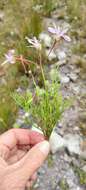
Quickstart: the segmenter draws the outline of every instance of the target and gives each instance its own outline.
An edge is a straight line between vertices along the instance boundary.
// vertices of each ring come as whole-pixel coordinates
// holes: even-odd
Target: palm
[[[37,176],[33,174],[32,177],[28,178],[28,176],[26,176],[25,171],[24,172],[23,167],[25,160],[25,158],[23,161],[23,158],[26,154],[26,161],[27,159],[27,153],[30,148],[42,140],[44,140],[43,136],[38,134],[39,133],[31,132],[28,130],[20,129],[13,130],[15,129],[13,129],[8,132],[7,132],[0,137],[0,189],[3,190],[12,190],[10,189],[15,190],[13,189],[23,190],[28,183],[28,187],[32,185],[32,183],[36,177]],[[2,186],[2,182],[4,180],[3,184]],[[7,186],[6,187],[6,188],[3,187]],[[22,174],[24,175],[21,175]]]

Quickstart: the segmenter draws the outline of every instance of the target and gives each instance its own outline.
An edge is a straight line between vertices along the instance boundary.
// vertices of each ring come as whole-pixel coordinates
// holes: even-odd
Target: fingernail
[[[48,154],[50,150],[50,146],[48,141],[45,141],[41,142],[38,146],[41,152],[45,153],[43,154]]]

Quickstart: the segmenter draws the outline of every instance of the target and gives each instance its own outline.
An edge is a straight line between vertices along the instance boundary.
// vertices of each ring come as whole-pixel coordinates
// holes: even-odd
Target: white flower
[[[33,47],[38,50],[41,50],[42,46],[39,40],[35,37],[34,36],[31,40],[29,37],[24,38],[27,40],[29,44],[30,44],[32,45],[28,47]]]

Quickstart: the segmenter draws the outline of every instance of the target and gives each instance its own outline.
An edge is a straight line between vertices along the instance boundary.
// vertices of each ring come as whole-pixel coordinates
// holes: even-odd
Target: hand
[[[43,135],[39,134],[39,133],[24,129],[11,129],[0,136],[0,190],[24,190],[26,186],[30,187],[36,177],[35,175],[36,171],[42,164],[46,158],[49,152],[49,144],[46,140],[45,142],[44,139]]]

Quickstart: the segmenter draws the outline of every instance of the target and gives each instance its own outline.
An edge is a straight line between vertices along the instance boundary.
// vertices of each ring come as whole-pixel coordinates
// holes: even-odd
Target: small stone
[[[4,16],[4,12],[0,11],[0,21],[3,21]]]
[[[58,66],[60,66],[60,67],[66,64],[66,60],[59,60],[58,62]]]
[[[81,152],[80,146],[82,139],[79,135],[76,135],[68,134],[64,137],[66,145],[66,146],[70,154],[76,154],[80,155],[80,150]]]
[[[82,169],[85,173],[86,171],[86,165],[85,166],[84,165]]]
[[[36,184],[35,182],[34,189],[35,189],[39,188],[40,184],[39,186],[40,182],[39,178],[38,177]]]
[[[0,83],[0,85],[5,85],[6,87],[7,83],[7,80],[6,82],[5,78],[1,78]],[[1,76],[1,75],[0,74],[0,76]]]
[[[24,122],[24,121],[20,119],[17,119],[16,121],[16,125],[17,123],[20,127]]]
[[[61,80],[60,78],[62,84],[66,84],[69,83],[70,80],[69,77],[65,76],[61,76]]]
[[[86,122],[86,111],[82,111],[79,113],[79,117],[80,121],[85,122]]]
[[[39,39],[44,42],[45,47],[50,48],[51,46],[51,38],[48,34],[44,33],[42,33],[39,35]]]
[[[39,129],[35,123],[34,123],[31,130],[39,133],[43,134],[42,130],[40,128]]]
[[[33,10],[37,12],[38,13],[39,13],[42,7],[42,5],[35,5],[37,6],[33,6]]]
[[[50,144],[50,148],[52,153],[54,154],[56,151],[60,150],[64,147],[65,143],[64,139],[54,131],[53,131],[51,135],[49,140]]]
[[[24,123],[19,127],[25,129],[29,129],[30,131],[31,127],[29,124]]]
[[[82,158],[86,160],[86,140],[82,141],[80,145],[81,149],[80,154]]]
[[[22,88],[20,87],[18,88],[17,88],[16,92],[21,93],[22,93]]]
[[[49,61],[51,61],[57,58],[55,53],[54,53],[54,51],[51,51],[51,53],[50,53],[50,50],[46,50],[46,56],[48,56],[47,58],[48,58]],[[49,53],[50,53],[50,54]]]
[[[86,150],[86,140],[83,140],[81,143],[81,147],[82,151]]]
[[[74,82],[77,80],[78,76],[76,74],[72,73],[69,75],[71,81]]]
[[[73,89],[75,94],[79,94],[80,91],[80,87],[78,86],[74,86]]]
[[[78,68],[73,71],[77,74],[79,74],[81,70],[82,69]]]
[[[60,51],[57,52],[58,59],[61,61],[65,60],[66,58],[66,53],[65,52],[60,50]]]
[[[72,58],[71,62],[74,64],[75,64],[84,69],[86,69],[86,59],[82,57],[73,55]]]
[[[71,162],[71,157],[70,157],[66,154],[64,154],[64,160],[69,163]]]
[[[80,130],[78,126],[75,126],[74,129],[74,131],[79,132]]]
[[[27,111],[25,114],[25,118],[30,116],[30,115]]]

